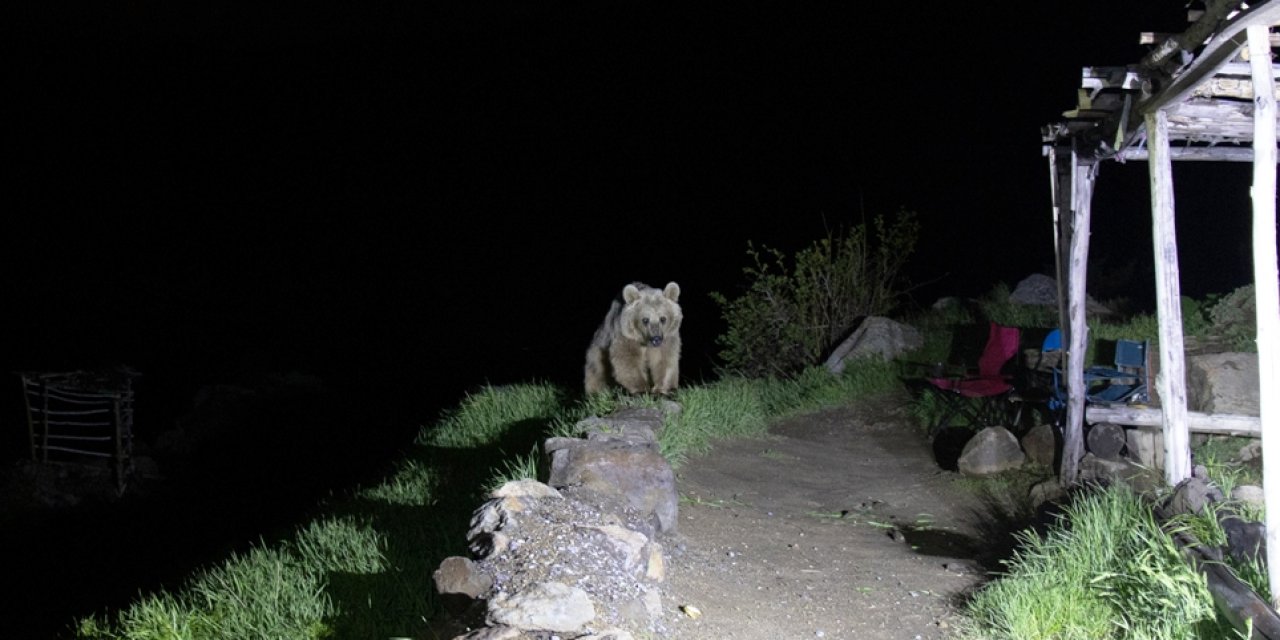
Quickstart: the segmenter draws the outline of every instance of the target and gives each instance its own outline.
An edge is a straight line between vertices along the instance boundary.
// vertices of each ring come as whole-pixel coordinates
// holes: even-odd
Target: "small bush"
[[[1245,285],[1218,300],[1208,312],[1212,326],[1212,332],[1224,338],[1229,346],[1235,351],[1250,352],[1256,351],[1256,301],[1254,285]]]
[[[1181,311],[1184,336],[1203,336],[1210,332],[1211,326],[1211,320],[1209,310],[1213,300],[1200,301],[1184,295],[1181,299]]]
[[[718,292],[712,293],[729,328],[717,340],[726,369],[747,377],[793,376],[821,359],[861,316],[888,314],[907,291],[901,274],[915,248],[920,228],[914,213],[903,211],[891,223],[878,216],[869,225],[858,224],[842,235],[831,234],[797,253],[791,261],[775,248],[748,246],[747,254],[751,263],[743,270],[749,281],[746,292],[732,299]]]

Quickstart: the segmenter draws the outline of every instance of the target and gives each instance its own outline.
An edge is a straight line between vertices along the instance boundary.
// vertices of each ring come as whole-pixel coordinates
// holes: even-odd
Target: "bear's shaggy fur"
[[[681,342],[679,331],[683,316],[678,301],[681,288],[674,282],[669,282],[662,291],[640,283],[629,284],[622,290],[622,298],[614,301],[603,323],[597,330],[587,353],[585,369],[585,391],[590,394],[606,391],[611,380],[633,394],[655,393],[665,395],[674,391],[678,385]]]

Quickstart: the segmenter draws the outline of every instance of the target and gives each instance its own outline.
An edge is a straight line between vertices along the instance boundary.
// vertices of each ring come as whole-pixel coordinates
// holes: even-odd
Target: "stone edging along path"
[[[665,411],[679,412],[679,404],[665,403],[663,408],[625,408],[603,418],[589,418],[576,425],[583,438],[549,438],[543,446],[552,463],[547,484],[529,480],[507,483],[474,512],[466,539],[473,558],[456,556],[445,559],[434,574],[436,589],[455,618],[467,631],[457,639],[486,640],[538,637],[591,640],[628,640],[636,634],[664,636],[667,631],[662,615],[667,560],[664,542],[674,540],[679,513],[674,471],[658,449]]]

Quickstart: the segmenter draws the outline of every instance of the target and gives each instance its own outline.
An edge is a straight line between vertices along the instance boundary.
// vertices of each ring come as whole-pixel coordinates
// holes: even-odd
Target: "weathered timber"
[[[1274,390],[1280,379],[1280,306],[1280,277],[1277,273],[1276,227],[1276,99],[1274,94],[1264,92],[1254,97],[1254,138],[1255,161],[1251,192],[1253,212],[1253,246],[1260,395],[1260,414],[1263,433],[1263,460],[1280,461],[1280,433],[1276,433],[1277,411]],[[1267,561],[1273,606],[1280,606],[1280,470],[1276,464],[1264,464],[1264,490],[1266,510]],[[1249,56],[1254,84],[1266,87],[1275,81],[1271,59],[1269,29],[1265,24],[1248,27]]]
[[[1059,480],[1065,487],[1074,484],[1077,480],[1079,462],[1084,455],[1083,429],[1085,388],[1083,372],[1083,357],[1086,351],[1088,329],[1086,316],[1087,304],[1086,287],[1090,229],[1091,203],[1098,167],[1097,163],[1084,164],[1074,152],[1072,158],[1072,208],[1070,244],[1070,261],[1068,285],[1068,310],[1069,320],[1066,338],[1067,344],[1067,415],[1063,436],[1063,448]]]
[[[1247,43],[1246,28],[1250,25],[1270,25],[1280,21],[1280,0],[1265,0],[1241,11],[1223,23],[1218,23],[1222,16],[1206,16],[1196,23],[1171,46],[1160,46],[1141,62],[1144,67],[1155,69],[1163,68],[1181,50],[1191,51],[1201,43],[1205,43],[1197,57],[1167,86],[1138,104],[1139,111],[1146,116],[1184,99],[1225,64]],[[1217,9],[1227,9],[1238,2],[1215,3]]]
[[[1173,106],[1166,110],[1169,122],[1169,136],[1171,141],[1246,142],[1254,138],[1254,107],[1251,103],[1231,100],[1194,98]]]
[[[1182,530],[1174,530],[1170,535],[1190,565],[1206,576],[1209,591],[1216,607],[1233,626],[1242,631],[1252,628],[1252,639],[1280,640],[1280,615],[1251,588],[1238,579],[1220,560],[1207,554],[1202,544]],[[1161,522],[1169,522],[1174,515],[1167,509],[1157,506],[1154,511]]]
[[[1178,257],[1175,228],[1172,164],[1169,154],[1168,125],[1166,115],[1162,110],[1145,116],[1151,155],[1149,165],[1153,226],[1153,241],[1159,325],[1160,371],[1156,379],[1162,404],[1164,433],[1166,480],[1171,487],[1190,476],[1189,437],[1186,422],[1187,405],[1186,401],[1184,349]]]
[[[1252,147],[1230,146],[1201,146],[1197,147],[1170,147],[1169,152],[1173,161],[1216,161],[1239,162],[1252,162],[1254,156]],[[1129,147],[1117,155],[1118,159],[1126,161],[1148,161],[1150,152],[1144,147]]]
[[[1069,244],[1069,230],[1068,215],[1071,209],[1070,190],[1072,167],[1062,160],[1070,157],[1060,148],[1050,147],[1047,154],[1049,162],[1053,225],[1053,232],[1059,325],[1064,331],[1068,329],[1067,285],[1069,262],[1065,249]]]
[[[1251,437],[1260,437],[1262,433],[1260,417],[1235,414],[1216,414],[1188,411],[1186,415],[1188,431],[1197,433]],[[1091,423],[1109,423],[1140,427],[1159,428],[1163,427],[1163,412],[1157,408],[1119,405],[1115,406],[1089,405],[1085,411],[1086,419]]]
[[[1252,100],[1254,96],[1254,83],[1248,76],[1249,70],[1248,66],[1243,66],[1244,76],[1236,75],[1238,71],[1235,63],[1229,63],[1220,70],[1220,74],[1211,78],[1193,91],[1192,98],[1230,98],[1238,100]],[[1273,94],[1280,93],[1280,88],[1273,84]]]

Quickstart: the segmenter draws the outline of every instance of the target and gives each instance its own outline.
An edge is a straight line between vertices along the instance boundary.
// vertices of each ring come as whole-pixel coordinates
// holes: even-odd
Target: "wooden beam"
[[[1232,60],[1247,40],[1246,28],[1251,25],[1269,25],[1280,22],[1280,0],[1266,0],[1253,4],[1224,21],[1226,13],[1241,3],[1233,0],[1214,4],[1214,11],[1223,15],[1207,15],[1180,36],[1166,40],[1144,58],[1140,64],[1155,82],[1169,75],[1168,69],[1183,55],[1204,45],[1200,52],[1183,71],[1166,86],[1157,88],[1137,104],[1134,111],[1144,117],[1144,122],[1131,121],[1126,131],[1116,133],[1124,142],[1116,147],[1122,152],[1140,143],[1146,116],[1182,102],[1199,87]]]
[[[1170,537],[1194,567],[1205,576],[1208,589],[1218,611],[1240,632],[1252,631],[1248,637],[1254,640],[1274,640],[1280,637],[1280,615],[1249,586],[1242,581],[1215,555],[1208,553],[1204,544],[1189,533],[1185,527],[1172,527]],[[1172,522],[1176,514],[1168,508],[1157,505],[1153,509],[1162,525]]]
[[[1059,478],[1064,487],[1072,485],[1077,481],[1079,462],[1084,454],[1083,434],[1085,386],[1083,373],[1088,331],[1086,315],[1087,307],[1086,287],[1090,229],[1091,204],[1098,166],[1096,162],[1085,164],[1077,154],[1072,152],[1072,208],[1070,242],[1070,258],[1068,288],[1068,325],[1064,327],[1067,359],[1067,414],[1063,436],[1063,450]]]
[[[1212,77],[1194,90],[1192,97],[1207,98],[1228,98],[1240,100],[1252,100],[1254,92],[1254,83],[1247,77],[1249,66],[1238,63],[1227,63]],[[1243,69],[1247,76],[1243,77],[1235,75],[1238,69]],[[1280,89],[1272,85],[1273,94]]]
[[[1150,115],[1184,99],[1223,65],[1231,60],[1247,41],[1246,28],[1251,25],[1270,25],[1280,21],[1280,0],[1264,0],[1241,11],[1231,18],[1214,34],[1220,16],[1205,16],[1181,36],[1170,41],[1177,44],[1158,47],[1141,62],[1144,67],[1156,69],[1166,66],[1170,59],[1182,51],[1192,51],[1204,41],[1204,47],[1188,67],[1166,87],[1138,104],[1139,112],[1145,116]],[[1212,3],[1219,7],[1239,4],[1238,2]]]
[[[1248,147],[1221,146],[1211,147],[1170,147],[1169,151],[1171,159],[1175,161],[1210,161],[1251,162],[1254,156],[1253,149]],[[1130,147],[1119,153],[1117,158],[1126,161],[1147,161],[1150,155],[1147,148]]]
[[[1276,100],[1273,92],[1259,92],[1254,98],[1254,171],[1251,192],[1253,211],[1253,246],[1260,394],[1260,414],[1263,427],[1263,458],[1273,463],[1263,465],[1266,514],[1267,560],[1273,607],[1280,606],[1280,466],[1274,463],[1280,459],[1280,434],[1277,430],[1280,409],[1273,391],[1280,380],[1280,280],[1277,270],[1276,226],[1276,173],[1277,159]],[[1260,25],[1247,28],[1249,53],[1253,81],[1256,86],[1273,86],[1274,78],[1268,26]]]
[[[1191,467],[1186,415],[1187,411],[1183,333],[1174,210],[1174,195],[1171,158],[1169,154],[1168,121],[1163,110],[1145,116],[1150,154],[1149,166],[1152,206],[1157,308],[1159,326],[1160,370],[1157,381],[1163,412],[1166,478],[1169,485],[1173,486],[1190,477]]]
[[[1188,431],[1198,433],[1259,438],[1262,434],[1260,417],[1234,414],[1215,414],[1188,411],[1186,415]],[[1089,423],[1108,423],[1147,428],[1161,428],[1163,424],[1163,413],[1161,409],[1150,407],[1089,405],[1086,410],[1086,417]]]

